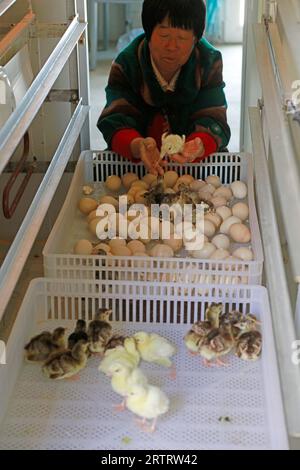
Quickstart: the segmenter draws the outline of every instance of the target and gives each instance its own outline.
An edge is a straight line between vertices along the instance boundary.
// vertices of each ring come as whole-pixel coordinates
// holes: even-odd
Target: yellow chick
[[[45,331],[31,339],[28,344],[25,345],[25,356],[28,361],[35,362],[42,362],[46,360],[51,354],[59,351],[65,349],[65,328],[60,327],[55,329],[52,333]]]
[[[122,365],[132,369],[136,368],[139,364],[140,360],[140,355],[137,349],[135,341],[133,338],[126,338],[124,342],[124,346],[118,346],[114,349],[107,350],[105,353],[103,360],[102,360],[98,369],[103,372],[107,375],[109,374],[109,369],[111,365],[117,362],[122,364]]]
[[[114,408],[118,411],[123,411],[125,408],[125,398],[129,391],[132,386],[136,384],[147,385],[147,378],[143,372],[138,368],[133,369],[119,362],[113,362],[109,368],[108,375],[111,379],[111,385],[114,391],[118,394],[124,397],[124,399],[121,404],[115,406]]]
[[[110,339],[112,335],[112,327],[109,322],[109,318],[112,313],[112,310],[105,309],[100,309],[96,314],[94,320],[90,322],[87,333],[90,344],[89,348],[92,353],[103,354],[105,347],[107,343]]]
[[[133,336],[136,341],[138,350],[143,360],[167,367],[172,367],[172,361],[169,359],[176,353],[176,348],[166,339],[159,335],[154,333],[150,334],[143,332],[138,332]]]
[[[169,410],[169,399],[164,392],[159,389],[158,387],[149,385],[134,384],[128,392],[125,402],[128,409],[142,418],[141,425],[143,430],[149,432],[154,432],[156,427],[157,418]],[[153,420],[151,425],[147,424],[146,419]]]
[[[82,369],[86,366],[88,354],[89,343],[83,340],[76,343],[72,350],[68,350],[56,353],[51,356],[45,363],[42,368],[43,372],[48,378],[55,379],[62,379],[71,377],[78,373]]]

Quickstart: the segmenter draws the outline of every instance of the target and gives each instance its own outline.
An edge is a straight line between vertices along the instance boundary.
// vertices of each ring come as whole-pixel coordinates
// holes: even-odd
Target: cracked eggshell
[[[106,254],[107,254],[111,253],[111,249],[110,248],[107,244],[103,243],[100,243],[94,247],[94,251],[97,250],[102,250],[106,252]]]
[[[78,207],[79,209],[83,214],[87,215],[98,207],[98,204],[96,200],[91,198],[85,197],[87,198],[81,198],[78,204]]]
[[[220,232],[225,235],[229,234],[229,232],[231,225],[236,224],[240,224],[241,222],[241,220],[239,218],[232,216],[228,218],[222,223],[222,224],[220,228]]]
[[[237,222],[230,225],[229,230],[229,234],[230,236],[235,242],[240,243],[249,243],[251,239],[251,233],[249,229],[246,225]]]
[[[207,177],[205,181],[206,181],[207,184],[209,184],[213,185],[216,189],[220,187],[221,187],[222,184],[220,178],[218,176],[214,175],[211,175]]]
[[[218,207],[216,210],[216,212],[223,220],[224,221],[230,217],[232,216],[232,212],[230,208],[224,205],[225,206]]]
[[[243,221],[247,220],[249,216],[249,208],[247,204],[242,202],[238,203],[236,203],[232,208],[232,214],[237,217],[241,219]]]
[[[240,181],[236,181],[231,184],[231,189],[233,194],[236,199],[244,199],[247,195],[248,191],[247,186],[244,182]]]
[[[212,243],[219,249],[228,250],[230,246],[230,241],[229,237],[223,234],[218,234],[212,239]]]
[[[244,261],[251,261],[254,259],[254,255],[252,249],[248,248],[240,247],[242,248],[239,248],[233,252],[233,256],[240,259]]]

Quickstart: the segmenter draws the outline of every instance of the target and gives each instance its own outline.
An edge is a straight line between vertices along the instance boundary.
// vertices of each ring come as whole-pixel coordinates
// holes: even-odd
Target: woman
[[[187,136],[182,153],[172,156],[172,160],[180,163],[198,161],[217,151],[226,147],[230,138],[230,132],[226,116],[226,101],[223,89],[225,85],[222,76],[222,58],[220,53],[202,37],[205,26],[206,9],[204,0],[143,0],[142,22],[145,33],[134,40],[126,49],[122,51],[112,65],[106,91],[107,103],[97,123],[110,149],[134,161],[142,160],[149,172],[163,174],[164,162],[160,159],[161,136],[165,132]]]

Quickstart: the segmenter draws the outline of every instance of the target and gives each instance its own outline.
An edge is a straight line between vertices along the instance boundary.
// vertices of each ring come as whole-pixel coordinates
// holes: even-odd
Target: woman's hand
[[[131,148],[134,158],[138,158],[142,160],[149,173],[156,175],[163,175],[164,171],[163,167],[166,165],[166,161],[161,160],[159,151],[157,147],[156,142],[153,138],[149,137],[145,138],[138,138],[133,140],[131,144]]]
[[[205,149],[202,140],[198,137],[193,140],[189,141],[184,144],[184,148],[182,152],[179,154],[175,154],[170,156],[171,160],[181,164],[186,163],[190,163],[194,161],[195,159],[200,158],[204,155],[205,151]]]

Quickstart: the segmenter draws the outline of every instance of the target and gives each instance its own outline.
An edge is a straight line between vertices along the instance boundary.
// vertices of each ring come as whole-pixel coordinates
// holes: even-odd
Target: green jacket
[[[202,38],[195,47],[188,61],[182,68],[176,84],[175,92],[164,92],[158,82],[152,68],[148,44],[144,34],[138,37],[126,48],[120,53],[112,65],[106,90],[107,103],[100,116],[97,125],[109,146],[114,133],[118,130],[129,128],[135,128],[141,135],[146,136],[147,128],[156,114],[163,111],[167,116],[173,134],[188,135],[194,132],[206,132],[212,135],[216,141],[219,149],[226,148],[230,138],[230,129],[227,123],[226,111],[227,107],[225,95],[223,90],[225,86],[222,76],[222,55],[206,39]]]

